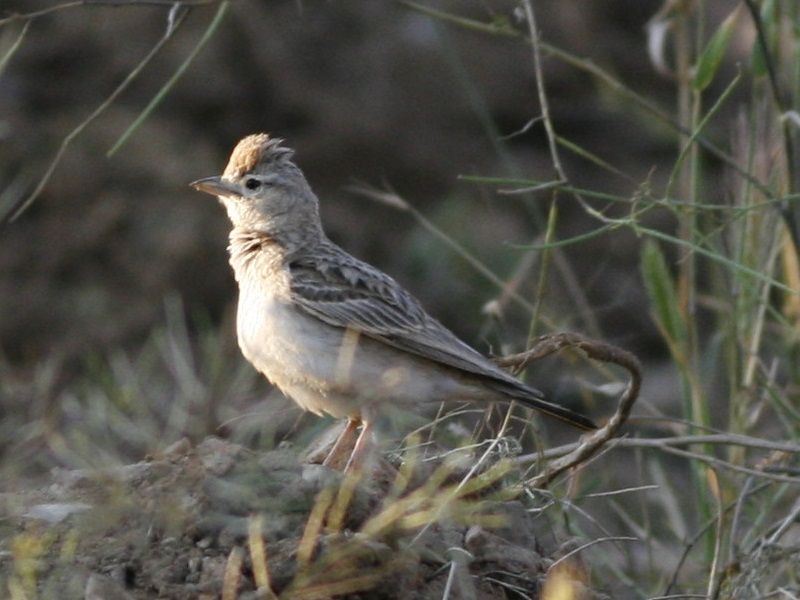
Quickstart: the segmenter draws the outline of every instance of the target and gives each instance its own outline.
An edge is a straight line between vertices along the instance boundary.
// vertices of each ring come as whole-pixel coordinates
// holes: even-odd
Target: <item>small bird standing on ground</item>
[[[292,161],[293,152],[282,145],[282,140],[262,133],[243,138],[234,149],[223,175],[201,179],[190,184],[196,189],[217,196],[225,207],[233,226],[228,251],[240,292],[237,319],[238,342],[245,357],[278,388],[305,410],[349,419],[347,427],[326,461],[331,461],[346,437],[364,423],[350,460],[362,454],[371,436],[371,426],[386,404],[411,406],[417,403],[452,400],[497,401],[514,400],[585,430],[596,427],[588,418],[543,399],[542,394],[510,375],[465,343],[423,310],[421,304],[388,275],[350,255],[326,237],[319,217],[319,203],[300,169]]]

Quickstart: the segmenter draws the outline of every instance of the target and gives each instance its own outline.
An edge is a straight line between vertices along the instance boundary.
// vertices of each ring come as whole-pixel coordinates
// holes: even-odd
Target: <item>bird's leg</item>
[[[357,469],[361,469],[365,464],[369,456],[369,451],[372,444],[372,430],[371,421],[365,420],[360,434],[356,442],[351,455],[345,467],[344,472],[347,473]]]
[[[353,452],[358,440],[352,441],[355,437],[355,433],[361,423],[361,419],[350,417],[344,429],[339,436],[322,464],[328,467],[334,468],[343,462],[344,458],[351,452],[351,447]]]

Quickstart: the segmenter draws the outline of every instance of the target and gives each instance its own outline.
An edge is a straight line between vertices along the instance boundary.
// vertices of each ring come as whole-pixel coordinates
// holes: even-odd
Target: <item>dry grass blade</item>
[[[346,513],[355,493],[357,487],[362,477],[362,471],[359,469],[354,469],[347,472],[344,479],[339,487],[338,493],[328,513],[327,531],[331,533],[339,532],[343,529]]]
[[[300,573],[309,563],[316,545],[318,536],[322,528],[325,516],[334,498],[333,490],[330,488],[325,488],[318,495],[312,510],[307,521],[303,536],[298,546],[297,554],[298,570]]]
[[[248,525],[248,543],[251,556],[252,568],[256,585],[260,593],[263,593],[268,600],[276,598],[272,588],[267,561],[266,547],[262,535],[263,515],[259,514],[251,516]]]
[[[472,490],[476,486],[488,485],[495,479],[503,476],[510,466],[507,462],[501,461],[484,474],[484,483],[471,481],[488,458],[505,433],[511,418],[513,406],[510,406],[498,434],[486,450],[459,483],[452,492],[448,492],[443,503],[434,510],[429,519],[414,538],[412,544],[420,540],[429,528],[443,513],[444,508],[449,506],[451,501],[457,498],[464,489]]]
[[[228,558],[225,569],[223,579],[222,596],[222,600],[236,600],[241,577],[241,571],[244,553],[240,547],[234,547],[231,551]]]
[[[387,574],[381,569],[374,569],[369,574],[350,577],[339,581],[333,581],[310,585],[288,590],[287,593],[280,595],[286,600],[326,600],[335,596],[340,596],[346,594],[351,594],[369,589],[375,586]]]

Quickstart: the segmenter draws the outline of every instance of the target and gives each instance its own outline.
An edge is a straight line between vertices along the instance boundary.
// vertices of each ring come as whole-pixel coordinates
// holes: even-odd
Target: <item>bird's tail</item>
[[[588,431],[597,429],[597,425],[590,419],[576,412],[544,399],[544,395],[540,391],[525,385],[520,382],[519,385],[502,385],[502,391],[513,399],[528,407],[535,409],[547,415],[555,418],[577,428]]]

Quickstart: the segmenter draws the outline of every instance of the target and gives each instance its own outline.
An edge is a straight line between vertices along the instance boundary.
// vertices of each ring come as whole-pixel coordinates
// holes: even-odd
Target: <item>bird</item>
[[[341,453],[346,435],[352,439],[361,426],[345,470],[362,459],[373,438],[373,426],[388,406],[410,407],[436,401],[467,400],[479,402],[514,401],[586,431],[597,427],[589,418],[548,400],[538,390],[523,383],[456,336],[425,310],[419,301],[386,273],[348,253],[325,235],[320,216],[319,201],[283,139],[259,132],[238,141],[222,174],[195,180],[190,187],[217,197],[226,210],[232,226],[229,236],[229,259],[239,290],[236,324],[238,343],[245,358],[285,395],[308,412],[349,419],[324,464],[332,463],[334,455]]]

